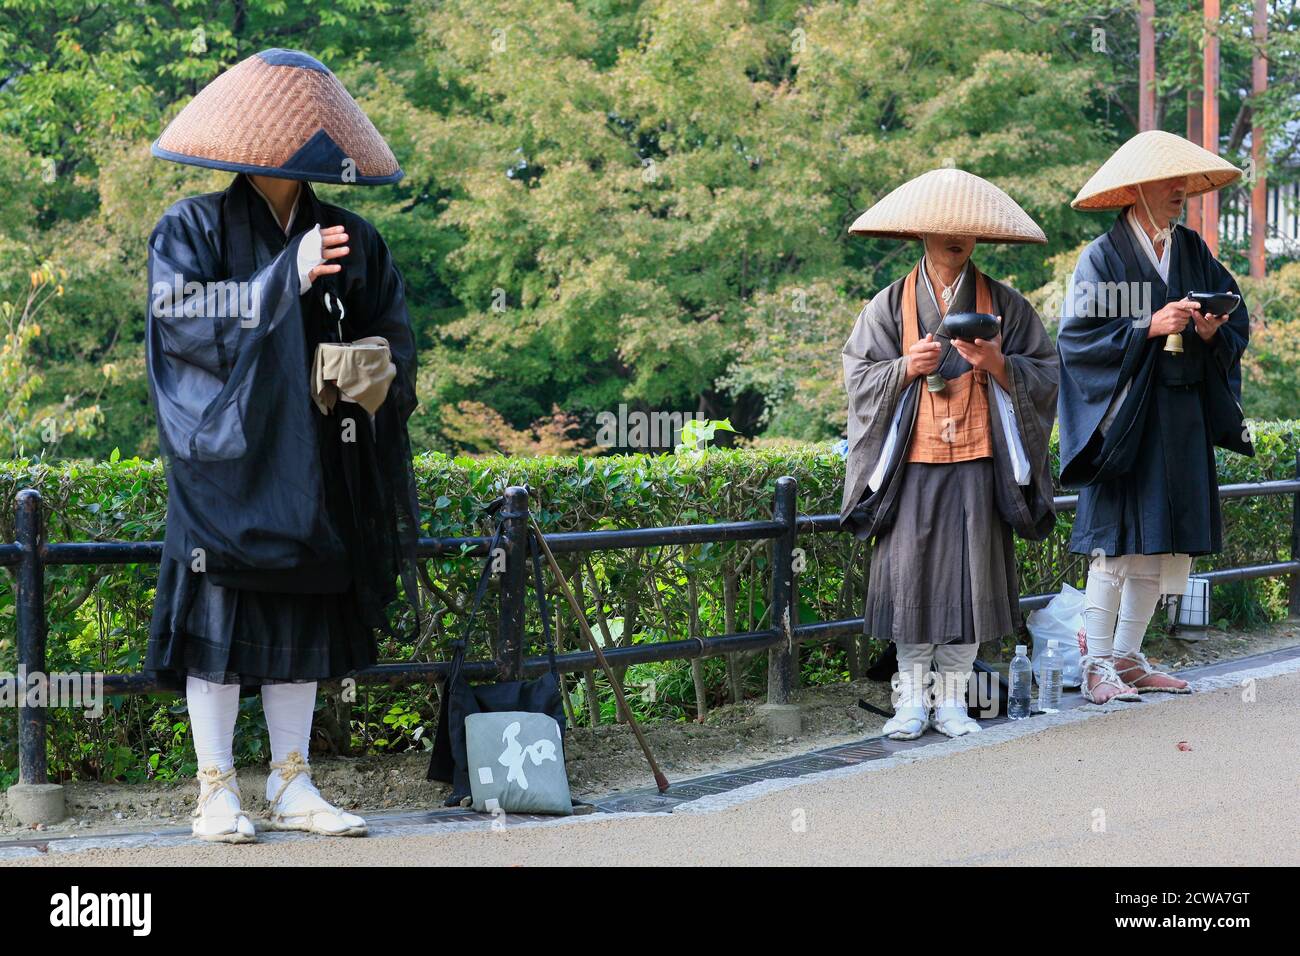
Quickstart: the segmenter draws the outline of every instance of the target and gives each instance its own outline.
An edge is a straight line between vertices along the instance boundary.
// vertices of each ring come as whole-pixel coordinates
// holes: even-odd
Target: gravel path
[[[1238,678],[1218,679],[1216,688],[1179,698],[1162,697],[1099,712],[1080,711],[992,729],[984,734],[813,778],[741,790],[667,814],[580,817],[543,825],[511,824],[450,832],[415,832],[361,840],[279,839],[244,847],[185,845],[41,854],[0,865],[319,865],[776,864],[1086,864],[1099,859],[1151,864],[1300,864],[1300,707],[1300,671],[1294,665],[1241,686]]]

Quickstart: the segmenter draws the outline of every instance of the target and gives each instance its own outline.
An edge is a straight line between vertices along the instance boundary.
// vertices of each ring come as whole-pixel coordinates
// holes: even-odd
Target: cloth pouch
[[[322,343],[317,346],[313,362],[312,385],[312,399],[323,414],[329,414],[339,400],[358,403],[371,415],[375,414],[385,399],[396,372],[387,340],[379,336],[372,336],[345,343]]]

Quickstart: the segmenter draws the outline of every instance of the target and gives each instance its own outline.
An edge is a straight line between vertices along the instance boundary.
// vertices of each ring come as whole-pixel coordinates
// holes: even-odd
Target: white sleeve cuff
[[[297,261],[297,269],[300,281],[300,295],[305,293],[311,287],[311,282],[308,277],[311,270],[323,262],[321,233],[319,224],[303,235],[298,246]]]
[[[1028,485],[1030,481],[1030,467],[1017,424],[1014,406],[1010,396],[995,380],[993,383],[999,415],[1012,464],[1014,481],[1020,486]]]
[[[899,438],[901,423],[905,402],[900,400],[897,405],[879,460],[868,481],[868,488],[873,493],[877,492],[882,484]]]

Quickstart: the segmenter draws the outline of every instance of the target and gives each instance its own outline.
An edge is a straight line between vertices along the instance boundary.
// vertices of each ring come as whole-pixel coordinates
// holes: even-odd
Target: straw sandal
[[[1188,682],[1165,672],[1153,668],[1144,654],[1138,651],[1131,654],[1115,655],[1116,667],[1119,678],[1134,688],[1139,694],[1157,692],[1184,694],[1192,693]],[[1136,679],[1132,678],[1136,672]]]
[[[199,770],[197,775],[200,785],[200,794],[196,808],[193,812],[192,835],[202,841],[238,844],[256,842],[256,831],[251,821],[240,806],[240,795],[236,772],[233,768],[224,772],[213,766]],[[233,812],[222,812],[212,805],[214,796],[223,792],[233,795],[237,809]]]
[[[1116,671],[1112,659],[1086,656],[1081,659],[1081,694],[1089,703],[1102,704],[1112,701],[1136,701],[1140,699],[1138,692],[1122,680]],[[1105,687],[1113,687],[1117,691],[1098,700],[1095,691]],[[1100,679],[1096,688],[1090,687],[1089,678],[1094,672]]]
[[[289,753],[284,761],[271,764],[271,770],[279,772],[280,786],[271,802],[271,811],[268,828],[273,830],[308,832],[321,835],[347,837],[366,836],[368,829],[365,819],[327,803],[311,781],[309,765],[297,750]]]

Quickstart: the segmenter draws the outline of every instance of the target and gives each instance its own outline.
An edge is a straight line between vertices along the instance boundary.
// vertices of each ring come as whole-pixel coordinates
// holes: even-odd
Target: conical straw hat
[[[1242,170],[1179,135],[1159,130],[1148,130],[1134,136],[1116,150],[1083,187],[1071,205],[1077,210],[1104,210],[1124,208],[1138,201],[1136,185],[1185,176],[1188,180],[1186,195],[1191,196],[1219,189],[1241,177]]]
[[[152,147],[153,156],[186,164],[314,182],[375,185],[395,182],[403,175],[391,150],[368,118],[331,71],[313,57],[299,51],[272,49],[250,56],[212,81],[175,117]]]
[[[861,214],[850,228],[849,233],[905,239],[916,239],[927,234],[974,236],[978,241],[998,243],[1045,243],[1047,237],[1025,211],[1002,190],[982,178],[955,168],[943,168],[927,172],[898,187]]]

